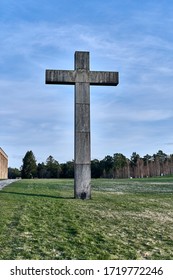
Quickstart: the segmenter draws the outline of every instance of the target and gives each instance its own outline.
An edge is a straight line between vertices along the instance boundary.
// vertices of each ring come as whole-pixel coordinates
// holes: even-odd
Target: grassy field
[[[77,200],[73,199],[73,180],[21,180],[6,187],[0,191],[0,259],[6,260],[7,259],[76,259],[109,259],[173,259],[173,177],[162,177],[162,178],[123,180],[108,180],[100,179],[92,180],[92,200]]]

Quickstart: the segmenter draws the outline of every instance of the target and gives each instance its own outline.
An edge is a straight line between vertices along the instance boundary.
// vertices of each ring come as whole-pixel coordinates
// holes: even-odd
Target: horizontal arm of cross
[[[104,85],[111,86],[117,86],[119,82],[118,72],[114,72],[100,71],[91,71],[90,74],[90,85],[101,85],[99,86],[103,85],[104,87]]]
[[[91,85],[100,85],[114,86],[118,85],[118,72],[98,71],[89,71],[83,70],[79,69],[81,70],[46,70],[46,84],[62,84],[67,85],[67,84],[71,85],[75,85],[75,83],[88,83]]]
[[[73,85],[75,84],[76,76],[75,71],[71,70],[46,70],[46,84],[65,84],[63,85],[69,84]]]

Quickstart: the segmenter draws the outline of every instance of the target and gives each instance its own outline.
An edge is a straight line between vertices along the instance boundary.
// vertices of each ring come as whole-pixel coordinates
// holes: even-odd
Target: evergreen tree
[[[40,163],[38,163],[37,170],[38,179],[39,178],[47,178],[48,176],[47,168],[44,162]]]
[[[114,161],[112,156],[108,155],[100,162],[103,174],[103,177],[112,178],[113,176],[113,167]]]
[[[101,176],[101,170],[100,161],[97,159],[95,159],[91,161],[91,177],[94,178],[100,178]]]
[[[32,151],[28,151],[25,155],[23,159],[23,163],[21,171],[22,178],[24,178],[28,179],[33,178],[37,176],[37,169],[36,160],[34,155]]]
[[[128,171],[125,168],[127,164],[127,160],[125,156],[123,154],[119,153],[115,153],[113,157],[114,163],[114,177],[121,178],[123,178],[127,176],[128,175],[124,173]]]
[[[46,178],[59,178],[60,176],[61,168],[59,163],[51,156],[49,156],[46,161],[47,175],[48,177]]]
[[[60,177],[63,178],[74,178],[74,161],[67,161],[67,162],[60,165],[61,169]]]

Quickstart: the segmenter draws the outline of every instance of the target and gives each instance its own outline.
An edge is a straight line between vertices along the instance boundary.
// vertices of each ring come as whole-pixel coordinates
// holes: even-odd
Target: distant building
[[[4,151],[3,151],[1,147],[0,148],[0,179],[7,179],[8,177],[8,157]]]

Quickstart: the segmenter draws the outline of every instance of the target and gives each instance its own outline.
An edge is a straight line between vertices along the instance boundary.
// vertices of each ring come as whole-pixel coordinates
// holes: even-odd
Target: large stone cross
[[[46,84],[56,84],[71,85],[75,85],[75,131],[74,152],[75,174],[74,197],[84,199],[91,199],[91,170],[90,147],[90,85],[114,86],[118,85],[118,72],[92,71],[90,71],[89,60],[89,52],[83,52],[75,51],[75,63],[74,70],[46,70]]]

